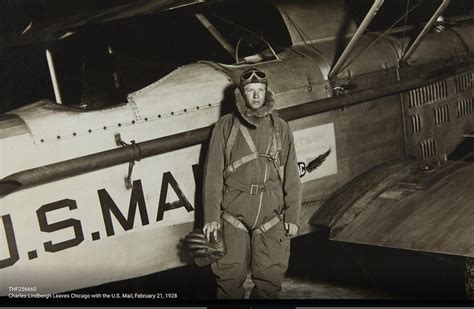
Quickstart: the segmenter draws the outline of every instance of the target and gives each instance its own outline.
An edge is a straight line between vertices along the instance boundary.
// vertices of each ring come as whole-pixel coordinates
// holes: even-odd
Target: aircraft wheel
[[[470,299],[474,299],[474,258],[469,257],[466,259],[465,272],[465,282],[466,296]]]

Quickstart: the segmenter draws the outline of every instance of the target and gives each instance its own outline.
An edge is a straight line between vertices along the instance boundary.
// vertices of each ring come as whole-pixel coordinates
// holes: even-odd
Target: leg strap
[[[242,222],[233,216],[227,213],[228,212],[223,212],[221,215],[222,219],[228,223],[239,229],[244,230],[248,232],[248,230]]]
[[[222,219],[228,223],[239,229],[244,230],[248,232],[253,236],[256,236],[267,231],[279,223],[283,218],[283,214],[281,213],[274,216],[269,220],[264,223],[257,228],[250,230],[239,220],[233,216],[226,212],[223,212],[221,215]]]
[[[265,232],[273,227],[279,223],[282,219],[281,215],[275,215],[269,220],[253,230],[252,231],[252,235],[255,236]]]

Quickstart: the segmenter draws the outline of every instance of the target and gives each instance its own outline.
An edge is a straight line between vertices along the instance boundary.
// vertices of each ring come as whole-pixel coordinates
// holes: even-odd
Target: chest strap
[[[258,227],[254,229],[251,230],[245,226],[242,222],[235,217],[224,211],[221,215],[222,219],[228,223],[239,229],[249,232],[252,236],[256,236],[263,233],[267,231],[276,225],[281,221],[283,220],[283,214],[277,214],[264,223]]]
[[[262,154],[258,153],[254,142],[247,128],[241,125],[237,117],[234,117],[232,127],[226,144],[225,155],[226,167],[224,171],[224,178],[226,178],[238,168],[259,157],[263,157],[269,160],[274,166],[278,174],[281,182],[283,177],[280,172],[280,163],[279,154],[281,150],[281,140],[279,131],[276,127],[273,115],[270,115],[273,129],[273,134],[272,145],[270,153]],[[236,139],[237,133],[240,131],[249,148],[251,153],[231,163],[230,162],[230,157],[231,151]]]

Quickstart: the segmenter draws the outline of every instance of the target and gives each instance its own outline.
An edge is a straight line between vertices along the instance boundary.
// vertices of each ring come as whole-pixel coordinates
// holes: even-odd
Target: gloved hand
[[[201,267],[208,265],[221,258],[226,254],[226,250],[222,235],[219,229],[210,235],[210,240],[208,240],[204,234],[201,229],[196,229],[185,237],[186,246],[192,255],[196,264]]]

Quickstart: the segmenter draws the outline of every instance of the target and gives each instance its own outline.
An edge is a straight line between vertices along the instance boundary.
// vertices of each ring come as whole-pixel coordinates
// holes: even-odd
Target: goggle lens
[[[242,79],[246,81],[250,80],[253,76],[254,74],[257,78],[261,79],[265,79],[266,78],[266,74],[264,72],[258,71],[250,71],[248,72],[247,72],[242,75]]]

